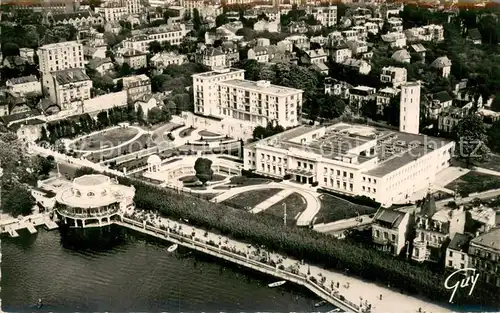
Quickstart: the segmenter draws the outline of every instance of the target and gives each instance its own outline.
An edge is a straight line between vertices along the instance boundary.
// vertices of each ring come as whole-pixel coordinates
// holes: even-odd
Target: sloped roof
[[[26,76],[14,78],[9,79],[8,82],[9,82],[13,85],[21,84],[30,82],[34,82],[38,81],[38,78],[34,75],[28,75],[30,76]]]
[[[473,28],[468,30],[468,38],[472,40],[482,40],[482,38],[481,34],[477,28]]]
[[[86,75],[81,69],[77,68],[73,69],[69,69],[57,71],[52,74],[55,79],[57,80],[58,84],[66,84],[78,82],[88,80],[90,80],[89,76]]]
[[[411,45],[412,49],[417,53],[423,52],[427,51],[425,47],[422,44],[418,43],[420,44],[415,44]]]
[[[402,62],[407,59],[410,59],[411,57],[409,52],[405,49],[402,49],[397,51],[392,54],[391,58],[397,61]]]
[[[105,59],[99,58],[94,58],[90,60],[88,64],[89,68],[94,69],[95,69],[102,65],[106,63],[112,63],[111,59],[109,58],[103,58]]]
[[[439,57],[435,60],[432,62],[431,67],[438,68],[442,68],[451,66],[452,64],[451,60],[449,59],[445,56],[441,57]]]
[[[376,213],[373,219],[374,222],[380,222],[389,224],[393,228],[397,228],[403,219],[406,213],[404,212],[393,210],[392,209],[380,208]]]
[[[471,238],[468,236],[460,233],[456,233],[450,243],[448,247],[449,249],[453,250],[467,253],[468,251],[469,243]]]
[[[485,246],[491,249],[500,250],[500,228],[496,228],[471,240],[471,243],[477,244],[478,245]]]
[[[52,17],[56,22],[59,21],[81,18],[88,18],[93,16],[93,14],[89,11],[81,11],[77,12],[69,13],[58,14],[54,14]]]
[[[453,99],[447,91],[441,91],[434,94],[433,94],[432,98],[433,100],[437,100],[441,103],[448,102],[448,101],[452,101]]]

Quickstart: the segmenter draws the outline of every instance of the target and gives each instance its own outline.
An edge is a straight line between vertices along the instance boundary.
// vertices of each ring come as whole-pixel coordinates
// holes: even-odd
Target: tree
[[[486,145],[487,141],[487,136],[485,124],[480,116],[476,114],[469,114],[459,121],[452,132],[456,135],[456,157],[461,160],[465,161],[467,168],[476,161],[481,162],[487,158],[490,151]]]
[[[212,162],[210,159],[202,158],[198,158],[195,163],[194,168],[196,172],[196,176],[200,182],[204,185],[205,185],[207,181],[209,181],[213,179],[213,171],[211,168]]]
[[[225,24],[229,23],[229,21],[226,15],[224,14],[222,14],[217,16],[215,21],[216,23],[216,27],[219,27]]]
[[[34,199],[28,189],[22,185],[19,184],[11,188],[10,187],[8,192],[3,192],[2,197],[2,210],[7,213],[15,217],[21,215],[25,216],[31,214],[33,208],[35,204]],[[5,190],[4,188],[1,189]]]
[[[500,152],[500,121],[495,121],[492,125],[488,130],[487,135],[488,133],[488,145],[491,150],[495,152]]]
[[[124,64],[120,67],[118,72],[119,72],[120,77],[128,76],[133,74],[133,70],[132,69],[128,63],[122,63]]]
[[[55,161],[53,156],[43,157],[38,156],[38,160],[39,164],[38,165],[38,174],[43,177],[46,177],[55,167]]]
[[[3,45],[2,46],[2,53],[5,57],[8,56],[18,56],[19,54],[19,47],[17,44],[13,43],[7,43]]]
[[[162,50],[162,46],[156,39],[148,44],[148,49],[151,53],[155,54],[161,52]]]
[[[139,105],[137,109],[136,116],[137,114],[137,120],[139,123],[143,123],[144,121],[144,112],[142,108],[143,107]]]
[[[374,119],[374,121],[377,117],[377,112],[378,108],[375,100],[370,100],[362,103],[361,108],[362,115],[371,119]]]
[[[201,30],[201,26],[202,24],[200,15],[198,9],[194,8],[196,9],[193,9],[193,19],[192,17],[193,27],[196,32],[197,32]]]

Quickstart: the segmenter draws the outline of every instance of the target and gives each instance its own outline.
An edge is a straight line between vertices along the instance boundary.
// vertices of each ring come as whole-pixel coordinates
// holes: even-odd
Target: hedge
[[[134,185],[136,189],[135,202],[139,208],[158,212],[164,216],[179,219],[188,219],[193,226],[211,230],[215,230],[224,235],[256,245],[263,245],[269,250],[280,252],[293,257],[337,271],[349,270],[349,275],[384,284],[414,295],[421,295],[431,300],[447,303],[452,291],[444,287],[445,276],[430,271],[427,267],[411,263],[374,249],[367,249],[358,244],[343,240],[339,240],[307,228],[301,228],[293,226],[285,226],[278,220],[269,218],[265,215],[251,213],[226,206],[222,204],[216,204],[175,191],[150,185],[142,181],[121,177],[116,177],[120,183],[126,185]],[[478,284],[472,295],[468,296],[469,289],[458,289],[454,299],[454,304],[459,305],[480,305],[486,305],[490,308],[494,306],[498,308],[500,300],[496,292]],[[81,168],[76,175],[80,176],[85,174],[94,173],[92,169]]]
[[[351,196],[334,192],[330,190],[319,188],[318,191],[324,193],[332,195],[343,199],[356,204],[373,207],[378,209],[381,205],[380,203],[373,200],[365,196]]]

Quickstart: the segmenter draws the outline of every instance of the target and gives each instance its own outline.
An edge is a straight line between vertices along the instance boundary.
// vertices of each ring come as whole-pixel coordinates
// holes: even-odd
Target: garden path
[[[491,170],[486,168],[476,167],[474,167],[473,170],[477,172],[490,175],[499,176],[500,176],[500,172],[498,171]]]
[[[263,211],[282,200],[289,196],[289,195],[293,193],[293,190],[289,189],[285,189],[276,194],[260,203],[256,206],[249,212],[254,213],[259,213]]]

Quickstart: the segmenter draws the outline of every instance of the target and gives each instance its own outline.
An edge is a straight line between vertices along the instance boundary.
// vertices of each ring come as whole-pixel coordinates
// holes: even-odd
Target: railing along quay
[[[143,223],[130,218],[122,217],[122,221],[114,221],[115,224],[129,228],[177,244],[235,263],[297,284],[304,286],[321,298],[333,305],[346,312],[359,312],[359,306],[345,299],[341,299],[330,291],[319,285],[307,277],[290,272],[270,265],[226,250],[220,247],[216,247],[198,240],[166,230],[149,225]]]

